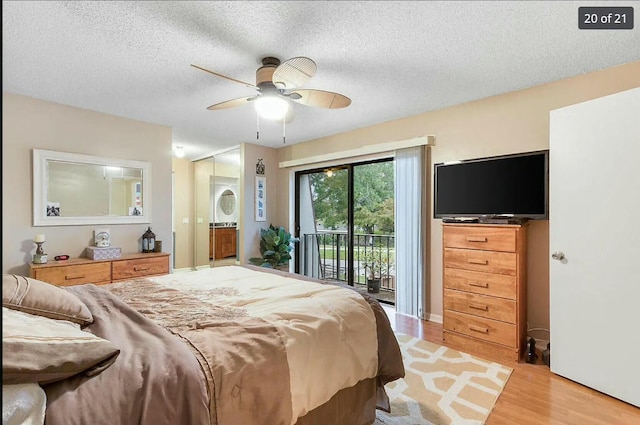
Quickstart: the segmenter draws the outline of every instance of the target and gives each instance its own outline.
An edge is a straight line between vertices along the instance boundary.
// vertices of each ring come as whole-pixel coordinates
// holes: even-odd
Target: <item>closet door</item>
[[[560,375],[632,404],[640,406],[640,269],[640,88],[638,88],[552,111],[550,118],[550,255],[550,284],[551,370]]]

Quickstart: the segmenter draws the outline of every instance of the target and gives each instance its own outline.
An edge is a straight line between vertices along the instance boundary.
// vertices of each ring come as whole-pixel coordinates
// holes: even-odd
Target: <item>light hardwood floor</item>
[[[552,373],[545,364],[529,364],[525,362],[507,364],[503,361],[487,358],[513,368],[514,370],[485,425],[640,425],[640,409],[631,405]],[[393,328],[397,332],[410,335],[442,345],[442,325],[436,323],[424,321],[397,313],[390,307],[384,306]]]

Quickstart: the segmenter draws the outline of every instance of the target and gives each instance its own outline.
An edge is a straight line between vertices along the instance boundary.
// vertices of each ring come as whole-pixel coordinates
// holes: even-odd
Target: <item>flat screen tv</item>
[[[503,217],[510,217],[530,219],[548,219],[548,150],[461,161],[435,164],[434,175],[434,218]]]

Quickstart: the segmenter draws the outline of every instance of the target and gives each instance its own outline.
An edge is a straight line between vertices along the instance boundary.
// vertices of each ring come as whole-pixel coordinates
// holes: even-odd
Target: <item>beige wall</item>
[[[287,188],[282,186],[278,180],[278,171],[277,150],[243,142],[241,146],[241,169],[245,171],[241,173],[240,182],[242,196],[239,207],[241,212],[239,220],[240,231],[239,235],[241,242],[240,256],[239,260],[241,264],[247,264],[250,257],[260,257],[259,245],[260,241],[260,228],[267,228],[269,224],[280,225],[287,227],[286,223],[278,221],[277,206],[279,192]],[[255,187],[256,165],[259,158],[263,159],[265,167],[267,205],[265,222],[255,222]]]
[[[357,148],[366,145],[399,140],[406,140],[430,134],[435,135],[435,146],[431,149],[430,174],[434,164],[439,162],[545,149],[549,148],[549,114],[551,110],[640,86],[640,61],[535,87],[406,118],[279,149],[277,154],[279,162]],[[528,319],[530,327],[549,327],[549,272],[548,268],[549,248],[549,230],[548,221],[531,221],[529,228],[528,259]],[[440,220],[430,219],[430,281],[428,289],[430,315],[442,315],[442,232]],[[279,196],[277,217],[289,217],[291,192]],[[289,187],[289,173],[282,169],[279,174],[278,188],[285,190]],[[429,193],[428,213],[426,217],[432,217],[432,197]],[[606,153],[606,141],[603,141],[603,154]]]
[[[174,269],[192,269],[194,262],[194,195],[194,163],[187,159],[182,159],[174,158],[172,164],[173,164],[174,184],[174,217],[173,228],[175,232],[175,248]],[[167,250],[170,248],[163,248]]]
[[[56,255],[67,254],[73,257],[81,256],[86,246],[92,245],[94,228],[110,228],[112,246],[119,247],[125,252],[138,252],[140,248],[140,237],[147,228],[147,224],[136,224],[69,226],[49,226],[33,227],[32,208],[32,149],[46,149],[113,158],[146,161],[152,163],[152,228],[158,240],[162,240],[165,245],[164,250],[169,252],[172,240],[171,225],[171,156],[172,132],[170,128],[146,123],[11,94],[3,94],[2,157],[3,191],[3,273],[29,274],[28,264],[35,249],[32,241],[35,234],[45,234],[47,241],[43,246],[51,259]]]

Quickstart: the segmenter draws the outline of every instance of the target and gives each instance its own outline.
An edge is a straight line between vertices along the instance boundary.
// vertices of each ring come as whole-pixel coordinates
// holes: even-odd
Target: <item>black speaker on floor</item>
[[[531,364],[535,364],[538,358],[538,356],[536,352],[535,339],[533,338],[528,339],[527,350],[526,362]]]
[[[550,367],[550,343],[548,343],[547,346],[547,348],[542,352],[543,360],[544,364]]]

